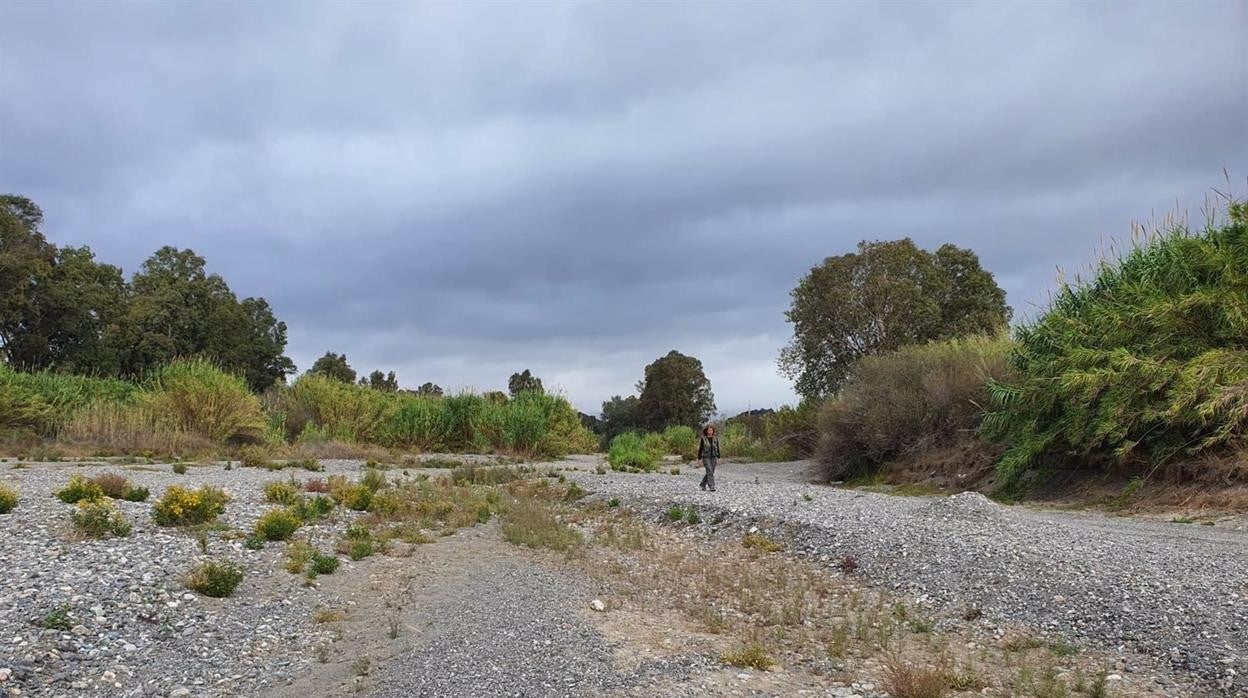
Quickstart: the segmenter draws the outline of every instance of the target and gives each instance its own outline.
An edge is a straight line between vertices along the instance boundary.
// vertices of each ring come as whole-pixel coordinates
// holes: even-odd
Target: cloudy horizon
[[[671,3],[8,3],[0,37],[0,192],[30,196],[45,212],[44,232],[56,245],[85,245],[129,274],[163,244],[195,249],[239,296],[265,296],[289,328],[288,353],[303,371],[325,351],[345,352],[356,371],[395,370],[404,388],[430,381],[449,388],[504,389],[510,373],[528,368],[591,414],[610,396],[631,394],[646,364],[673,348],[702,359],[723,413],[791,403],[795,398],[775,359],[791,335],[783,314],[797,279],[827,256],[850,252],[860,240],[910,237],[929,250],[947,242],[974,249],[1005,290],[1017,316],[1027,316],[1054,286],[1056,269],[1077,270],[1094,261],[1104,238],[1128,238],[1131,222],[1185,209],[1196,219],[1213,187],[1248,193],[1248,3],[1229,0],[1205,3],[1027,4]]]

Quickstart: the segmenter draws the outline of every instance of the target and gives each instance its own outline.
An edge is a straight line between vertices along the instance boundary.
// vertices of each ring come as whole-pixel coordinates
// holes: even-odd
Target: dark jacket
[[[699,439],[698,459],[713,458],[719,459],[720,455],[720,449],[718,437],[708,437],[704,435]]]

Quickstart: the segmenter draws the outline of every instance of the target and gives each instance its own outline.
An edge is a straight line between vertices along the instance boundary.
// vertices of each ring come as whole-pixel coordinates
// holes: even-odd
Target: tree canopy
[[[341,355],[333,352],[327,352],[323,356],[317,359],[309,370],[309,373],[319,375],[346,383],[355,383],[357,374],[355,370],[349,365],[345,353]]]
[[[513,398],[523,392],[544,392],[544,388],[541,379],[531,373],[529,369],[525,369],[522,373],[513,373],[510,377],[508,383],[508,389],[510,394]]]
[[[360,384],[382,392],[397,392],[399,387],[395,372],[384,373],[379,370],[374,370],[366,377],[360,379]]]
[[[785,315],[794,328],[794,339],[782,350],[779,364],[782,372],[794,380],[797,392],[805,398],[821,398],[833,394],[847,378],[854,363],[862,357],[926,341],[1000,331],[1009,321],[1012,312],[1005,302],[1005,294],[990,273],[982,268],[975,253],[946,243],[933,253],[920,249],[908,238],[894,241],[859,242],[857,252],[829,258],[804,276],[791,294],[793,303]]]
[[[715,412],[715,404],[710,382],[705,374],[700,360],[673,350],[646,366],[643,379],[638,385],[639,396],[636,409],[641,426],[654,431],[659,431],[674,425],[683,425],[698,428]]]
[[[18,195],[0,195],[0,342],[5,360],[17,368],[114,376],[140,376],[179,357],[200,356],[216,361],[224,369],[244,375],[252,389],[262,390],[295,370],[292,361],[285,355],[286,325],[277,319],[263,298],[237,299],[221,276],[205,272],[205,260],[190,250],[163,247],[151,256],[128,283],[119,268],[98,262],[88,247],[56,247],[42,234],[42,212],[36,204]]]

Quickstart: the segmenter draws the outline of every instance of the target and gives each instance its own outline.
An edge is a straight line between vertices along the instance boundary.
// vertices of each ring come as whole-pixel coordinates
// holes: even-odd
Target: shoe
[[[703,491],[706,491],[707,489],[708,488],[704,485],[700,485],[700,489]]]
[[[716,490],[716,488],[712,487],[708,489],[710,490],[708,491],[715,492]]]

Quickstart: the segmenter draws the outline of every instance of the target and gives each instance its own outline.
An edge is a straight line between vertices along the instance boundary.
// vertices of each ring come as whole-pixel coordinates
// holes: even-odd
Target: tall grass
[[[818,419],[819,440],[816,453],[825,479],[844,480],[919,449],[949,444],[961,438],[974,438],[987,400],[987,380],[1007,380],[1009,374],[1005,358],[1011,344],[1005,336],[948,340],[903,348],[895,352],[861,359],[838,395],[821,407]]]
[[[1005,481],[1016,481],[1026,472],[1052,462],[1169,464],[1177,460],[1244,446],[1248,427],[1248,205],[1232,201],[1223,220],[1212,219],[1202,231],[1192,232],[1184,223],[1168,222],[1159,233],[1140,237],[1125,255],[1103,259],[1089,280],[1064,284],[1042,317],[1016,331],[1016,345],[1009,358],[1018,378],[993,382],[991,391],[997,410],[985,420],[985,432],[1010,444],[998,468]],[[1232,476],[1248,478],[1243,468]]]
[[[626,432],[617,436],[611,441],[608,452],[608,461],[615,469],[633,468],[645,470],[652,470],[661,456],[648,448],[642,435],[636,432]]]
[[[141,396],[142,407],[170,430],[190,433],[214,442],[262,440],[266,422],[259,399],[251,392],[243,376],[225,372],[212,362],[200,358],[173,361],[155,371],[148,380],[145,392]]]
[[[120,380],[58,374],[46,372],[26,373],[17,371],[0,362],[0,429],[28,430],[44,435],[52,434],[66,418],[81,409],[100,403],[129,403],[138,391],[137,386]]]

